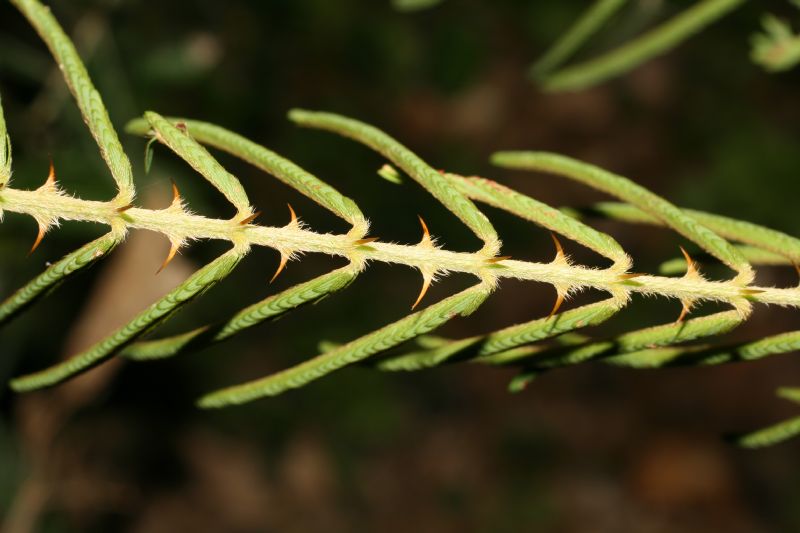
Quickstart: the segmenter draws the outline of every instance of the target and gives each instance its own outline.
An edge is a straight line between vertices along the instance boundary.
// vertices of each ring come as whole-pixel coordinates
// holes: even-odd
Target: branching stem
[[[618,268],[596,269],[561,263],[539,263],[507,259],[497,263],[489,262],[484,254],[447,251],[440,248],[377,242],[364,245],[357,242],[363,235],[341,234],[321,234],[298,226],[269,227],[252,224],[242,225],[234,220],[213,219],[170,208],[159,210],[131,208],[120,213],[112,203],[77,199],[53,189],[44,189],[29,191],[6,188],[0,191],[0,209],[32,216],[38,220],[71,220],[100,223],[117,228],[152,230],[171,238],[177,237],[188,240],[222,240],[242,245],[263,246],[290,253],[319,253],[347,258],[356,264],[363,264],[368,260],[399,264],[421,269],[426,268],[438,271],[468,273],[485,280],[510,278],[596,289],[613,293],[641,293],[679,299],[692,298],[728,303],[739,309],[747,309],[747,300],[764,303],[800,307],[800,289],[743,286],[733,281],[710,281],[699,278],[678,278],[644,275],[631,278]]]

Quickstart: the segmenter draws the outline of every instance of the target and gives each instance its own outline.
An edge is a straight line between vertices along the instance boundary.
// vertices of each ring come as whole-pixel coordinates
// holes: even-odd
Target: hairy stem
[[[28,191],[7,188],[0,191],[0,209],[32,216],[38,220],[71,220],[101,223],[117,228],[146,229],[163,234],[169,238],[192,240],[210,239],[227,241],[240,245],[263,246],[294,253],[312,252],[344,257],[356,264],[362,264],[368,260],[407,265],[415,268],[472,274],[484,280],[512,278],[595,289],[610,292],[624,291],[682,299],[688,298],[720,301],[744,310],[748,300],[763,303],[800,307],[800,289],[790,289],[744,286],[734,281],[710,281],[700,278],[677,278],[643,275],[632,278],[613,268],[601,270],[557,262],[539,263],[507,259],[496,263],[481,253],[455,252],[433,247],[375,242],[363,244],[349,235],[321,234],[298,226],[268,227],[251,224],[242,225],[234,220],[212,219],[172,208],[157,210],[133,208],[120,212],[110,203],[77,199],[50,188]]]

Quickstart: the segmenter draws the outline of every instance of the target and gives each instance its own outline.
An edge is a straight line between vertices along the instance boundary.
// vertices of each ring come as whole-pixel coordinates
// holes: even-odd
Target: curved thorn
[[[687,267],[686,276],[690,276],[695,275],[699,273],[697,266],[695,262],[684,248],[680,245],[680,249],[687,263]]]
[[[173,180],[171,180],[172,186],[173,197],[171,206],[172,205],[180,204],[181,200],[181,196],[178,188],[176,183],[173,178]]]
[[[418,214],[418,218],[422,227],[423,231],[423,236],[421,240],[421,243],[427,243],[431,241],[430,233],[428,228],[423,218],[419,215]]]
[[[681,323],[691,311],[692,304],[691,302],[682,300],[682,309],[680,314],[675,323]]]
[[[38,225],[38,233],[34,243],[27,255],[29,257],[31,256],[41,243],[46,232],[46,228],[40,223]]]
[[[416,300],[411,308],[412,311],[416,308],[421,301],[428,290],[431,284],[434,275],[427,275],[423,272],[423,284],[420,292]]]
[[[164,261],[156,273],[157,274],[161,273],[175,257],[179,248],[180,248],[180,243],[175,243],[174,241],[170,241],[170,249]]]
[[[288,208],[290,212],[291,219],[290,221],[290,225],[296,225],[297,223],[297,217],[295,212],[291,205],[292,204],[287,203]]]
[[[565,293],[557,289],[557,297],[554,305],[550,313],[547,318],[548,320],[554,316],[558,311],[562,305],[565,299]]]
[[[281,257],[279,265],[276,271],[268,283],[273,283],[278,276],[284,269],[288,261],[288,255],[281,253]]]
[[[550,232],[551,237],[555,245],[556,249],[556,260],[564,258],[565,256],[562,245],[554,232]]]
[[[56,180],[54,165],[52,158],[50,160],[49,167],[49,171],[48,176],[45,182],[44,186],[53,185],[55,184]]]
[[[243,226],[249,224],[259,217],[262,213],[261,211],[258,211],[250,215],[238,223]]]

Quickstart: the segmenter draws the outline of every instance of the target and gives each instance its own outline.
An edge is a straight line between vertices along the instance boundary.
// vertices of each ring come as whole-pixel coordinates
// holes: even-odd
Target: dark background
[[[796,354],[722,367],[633,372],[591,364],[550,373],[516,396],[505,392],[513,371],[458,364],[415,374],[383,374],[364,368],[347,369],[281,397],[217,412],[197,411],[192,402],[205,391],[267,374],[315,355],[319,340],[346,341],[406,315],[419,289],[420,274],[401,266],[374,264],[347,291],[205,351],[147,365],[113,362],[74,382],[43,394],[20,396],[0,387],[0,509],[9,532],[313,531],[782,532],[800,530],[800,441],[761,451],[741,451],[724,442],[722,434],[753,429],[796,414],[797,408],[772,396],[776,386],[799,384]],[[401,187],[376,178],[382,159],[364,147],[326,133],[298,130],[284,118],[292,106],[340,112],[376,125],[408,145],[436,168],[495,178],[552,205],[584,205],[603,197],[559,178],[501,171],[488,166],[488,156],[497,149],[547,149],[577,157],[626,175],[681,205],[747,219],[799,236],[798,73],[767,74],[749,60],[749,39],[767,10],[800,19],[800,14],[783,1],[751,2],[667,55],[599,87],[574,94],[544,94],[526,79],[526,69],[581,11],[586,1],[450,0],[432,10],[404,15],[382,0],[304,0],[161,2],[53,1],[54,13],[76,41],[135,165],[140,200],[147,206],[167,206],[172,177],[195,211],[219,217],[232,214],[216,192],[165,150],[157,148],[152,173],[142,172],[144,142],[121,133],[123,123],[147,110],[207,120],[235,130],[292,159],[357,201],[382,240],[417,242],[419,213],[447,249],[474,250],[479,243],[410,179]],[[221,243],[196,243],[157,278],[154,274],[169,247],[163,238],[138,231],[110,260],[73,280],[1,332],[0,381],[47,365],[91,344],[225,248]],[[0,3],[0,87],[14,148],[14,186],[38,187],[52,156],[63,188],[88,199],[110,198],[114,186],[46,50],[19,13]],[[278,253],[258,249],[221,285],[170,322],[162,331],[173,332],[220,318],[265,296],[331,269],[337,260],[305,255],[269,286]],[[8,295],[45,266],[103,231],[86,224],[66,223],[49,234],[35,255],[25,258],[36,231],[33,220],[8,213],[0,229],[0,292]],[[458,338],[546,315],[555,297],[551,286],[508,281],[474,316],[448,324],[441,332]],[[343,232],[347,226],[273,178],[228,157],[219,157],[243,182],[266,225],[288,223],[287,200],[315,230]],[[644,0],[631,3],[587,48],[585,58],[621,43],[693,2]],[[655,271],[659,263],[676,255],[682,240],[665,230],[599,223],[629,250],[639,271]],[[486,208],[504,241],[503,254],[548,262],[554,253],[546,231]],[[604,335],[676,319],[678,302],[639,298],[595,334]],[[797,312],[762,307],[730,338],[747,339],[797,328]],[[796,285],[793,269],[760,270],[759,283]],[[453,276],[434,286],[427,303],[468,285],[468,277]],[[567,251],[586,264],[603,264],[567,242]]]

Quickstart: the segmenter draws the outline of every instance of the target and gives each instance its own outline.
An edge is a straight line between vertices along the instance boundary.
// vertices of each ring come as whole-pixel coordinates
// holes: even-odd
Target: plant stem
[[[54,188],[29,191],[7,188],[0,190],[0,210],[30,215],[39,220],[71,220],[100,223],[119,229],[145,229],[183,240],[222,240],[241,245],[266,246],[290,254],[313,252],[346,258],[358,265],[370,260],[405,265],[421,269],[472,274],[484,280],[492,281],[502,278],[513,278],[569,286],[575,288],[592,288],[617,294],[638,293],[681,299],[703,299],[731,304],[746,314],[749,300],[764,303],[800,307],[800,288],[745,287],[733,281],[710,281],[699,278],[677,278],[643,275],[632,278],[618,268],[598,269],[562,263],[539,263],[507,259],[496,263],[480,253],[454,252],[438,248],[377,242],[360,243],[357,236],[346,234],[321,234],[298,226],[268,227],[252,224],[242,225],[233,220],[212,219],[171,207],[160,210],[133,208],[120,212],[110,203],[78,199],[64,194]]]

